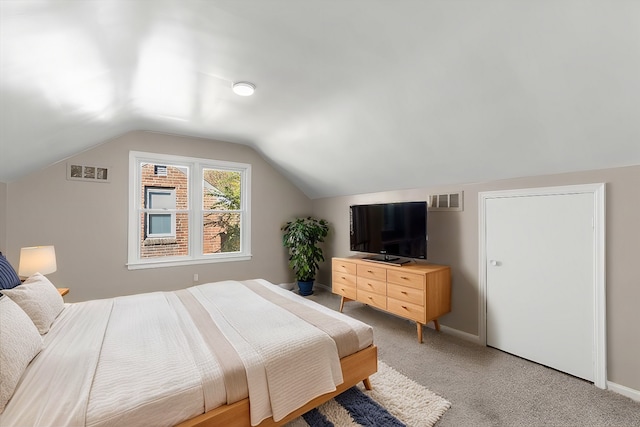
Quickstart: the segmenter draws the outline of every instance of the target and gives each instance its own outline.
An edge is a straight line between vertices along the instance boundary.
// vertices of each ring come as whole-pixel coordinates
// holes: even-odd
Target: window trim
[[[251,165],[244,163],[154,153],[134,151],[129,152],[129,173],[128,182],[129,186],[128,227],[128,261],[126,265],[129,270],[199,264],[250,260],[252,256],[251,251]],[[167,164],[189,168],[188,181],[188,192],[189,208],[188,212],[189,234],[189,248],[188,255],[151,258],[140,258],[140,251],[141,245],[140,208],[139,204],[142,188],[139,167],[141,163]],[[204,211],[202,202],[203,196],[202,186],[203,178],[203,169],[216,169],[237,171],[241,173],[241,244],[239,252],[203,254],[203,226],[200,222]]]

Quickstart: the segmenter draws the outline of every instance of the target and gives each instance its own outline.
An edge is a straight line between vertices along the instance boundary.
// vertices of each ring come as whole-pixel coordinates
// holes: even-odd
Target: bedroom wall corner
[[[9,259],[16,266],[20,247],[36,245],[55,245],[59,271],[47,276],[55,285],[72,289],[64,300],[72,302],[154,291],[168,291],[217,280],[263,278],[275,283],[287,282],[293,279],[287,265],[287,255],[281,244],[280,225],[291,217],[311,212],[311,200],[249,146],[206,139],[142,131],[133,131],[9,184],[7,203],[6,229]],[[129,166],[129,154],[131,150],[221,160],[251,164],[252,168],[252,256],[251,260],[136,270],[127,270]],[[108,166],[110,182],[92,182],[67,180],[67,162],[82,165]],[[198,274],[200,280],[193,282],[194,274]]]
[[[6,238],[6,222],[7,200],[7,184],[3,182],[0,182],[0,252],[6,252],[7,245]]]

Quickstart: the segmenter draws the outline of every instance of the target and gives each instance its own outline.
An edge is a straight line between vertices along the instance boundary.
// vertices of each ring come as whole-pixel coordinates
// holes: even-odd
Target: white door
[[[590,381],[594,381],[594,319],[595,281],[594,254],[596,240],[594,202],[594,193],[549,194],[509,197],[487,198],[485,202],[486,308],[486,341],[488,345]]]

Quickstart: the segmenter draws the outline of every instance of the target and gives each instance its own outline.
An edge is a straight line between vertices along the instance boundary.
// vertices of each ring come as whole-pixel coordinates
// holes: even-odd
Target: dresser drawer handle
[[[404,276],[401,276],[401,278],[405,280],[409,280],[409,278]]]
[[[407,295],[407,292],[405,291],[401,291],[402,294]]]
[[[401,306],[403,309],[408,310],[407,306]]]
[[[369,301],[370,300],[372,300],[374,299],[370,296],[368,296]]]
[[[368,273],[373,274],[373,271],[369,270],[367,270]]]

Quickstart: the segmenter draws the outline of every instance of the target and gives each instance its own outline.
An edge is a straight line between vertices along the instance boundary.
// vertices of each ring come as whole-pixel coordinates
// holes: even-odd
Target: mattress
[[[252,426],[271,416],[277,421],[317,396],[334,390],[342,381],[339,359],[370,346],[373,341],[372,328],[363,323],[284,290],[262,279],[243,281],[225,281],[196,286],[175,292],[156,292],[66,305],[44,338],[44,348],[27,369],[0,419],[0,425],[134,426],[138,425],[171,426],[223,405],[250,397]]]

